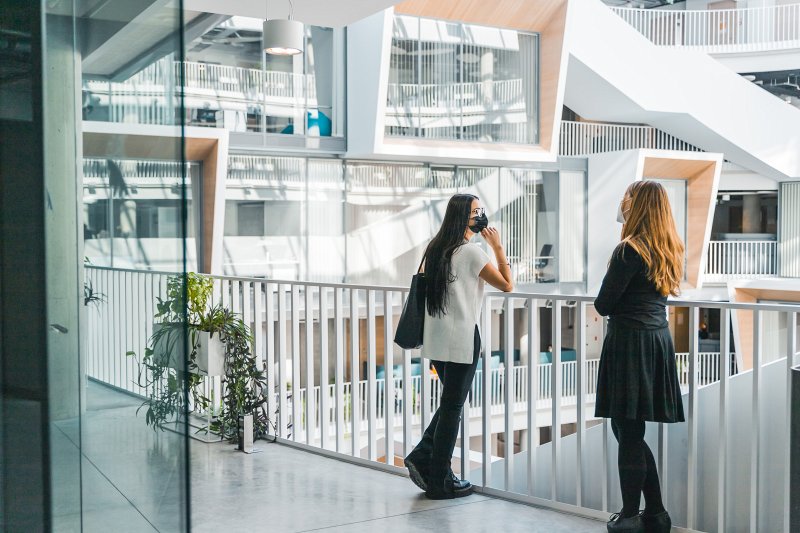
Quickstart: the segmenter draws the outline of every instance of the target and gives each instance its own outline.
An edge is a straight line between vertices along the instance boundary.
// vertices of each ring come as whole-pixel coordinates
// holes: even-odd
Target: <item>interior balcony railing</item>
[[[751,279],[778,276],[777,241],[755,240],[757,241],[710,241],[709,244],[705,275],[705,280],[709,282],[722,282],[738,279]]]
[[[559,153],[564,156],[583,156],[592,154],[634,149],[655,149],[689,151],[702,151],[690,144],[651,126],[597,123],[569,121],[561,121]]]
[[[230,128],[236,131],[260,131],[264,126],[259,122],[265,117],[302,118],[304,111],[320,110],[330,116],[330,106],[320,106],[317,100],[315,75],[218,65],[197,62],[159,61],[145,68],[127,80],[120,82],[87,79],[84,83],[84,100],[89,103],[92,112],[86,115],[86,120],[104,120],[112,122],[128,122],[156,125],[182,123],[178,113],[178,96],[183,94],[186,113],[182,122],[193,125]],[[216,117],[216,112],[228,113],[228,119]]]
[[[800,3],[731,9],[695,10],[663,10],[616,7],[610,8],[656,45],[684,47],[701,50],[710,53],[728,53],[782,50],[800,47]]]
[[[408,109],[426,108],[426,113],[446,113],[453,109],[461,109],[465,112],[476,112],[501,106],[503,110],[509,110],[511,105],[524,113],[525,107],[522,79],[516,79],[480,82],[437,84],[406,84],[388,83],[387,114],[392,114],[392,108],[402,109],[401,114],[406,114]]]
[[[214,276],[214,301],[240,314],[253,331],[253,352],[267,370],[268,386],[276,400],[268,409],[277,424],[276,437],[285,444],[395,472],[402,456],[411,450],[436,408],[436,383],[427,360],[415,351],[401,350],[392,344],[395,320],[407,295],[407,288],[286,281]],[[453,469],[472,480],[480,492],[600,519],[620,507],[613,463],[615,444],[608,420],[594,418],[591,409],[597,365],[587,358],[590,297],[546,294],[487,292],[481,318],[483,345],[491,347],[481,357],[481,371],[467,403]],[[789,373],[796,360],[798,306],[671,300],[670,305],[689,309],[689,353],[677,357],[685,385],[683,396],[687,421],[682,424],[652,424],[646,437],[656,455],[664,492],[676,526],[705,531],[788,531],[790,502],[789,477]],[[87,309],[86,362],[88,377],[139,395],[147,393],[135,384],[136,362],[124,353],[143,350],[153,330],[157,298],[165,296],[167,280],[173,273],[86,267],[86,278],[104,298]],[[730,354],[731,322],[746,315],[753,331],[746,368],[733,367],[728,357],[701,357],[698,337],[700,308],[719,311],[721,328],[719,353]],[[495,356],[510,366],[520,352],[513,379],[503,380]],[[781,342],[765,343],[767,326],[782,323]],[[223,390],[220,376],[204,377],[206,392]],[[562,309],[572,309],[570,341],[565,341]],[[325,385],[326,394],[301,395],[309,385]],[[552,440],[539,430],[544,426],[561,429]],[[763,498],[765,487],[778,487],[775,498]],[[379,381],[380,372],[392,372],[392,379]],[[542,353],[545,337],[550,349]]]

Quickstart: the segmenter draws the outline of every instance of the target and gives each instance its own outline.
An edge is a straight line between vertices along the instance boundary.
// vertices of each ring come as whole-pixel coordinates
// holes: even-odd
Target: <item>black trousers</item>
[[[463,407],[470,390],[480,356],[481,339],[476,325],[474,333],[473,361],[468,364],[431,360],[442,384],[442,389],[439,407],[434,414],[419,443],[411,454],[423,460],[428,459],[428,477],[435,482],[442,480],[449,474],[453,451],[458,437]]]

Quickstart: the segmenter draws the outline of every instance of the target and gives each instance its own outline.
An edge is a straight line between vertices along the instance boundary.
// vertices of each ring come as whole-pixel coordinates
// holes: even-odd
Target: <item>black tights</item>
[[[656,514],[664,510],[656,464],[651,450],[644,440],[645,428],[645,421],[615,418],[610,421],[613,432],[619,444],[618,465],[623,504],[622,517],[635,516],[639,511],[640,496],[643,492],[645,500],[645,513],[650,514]]]

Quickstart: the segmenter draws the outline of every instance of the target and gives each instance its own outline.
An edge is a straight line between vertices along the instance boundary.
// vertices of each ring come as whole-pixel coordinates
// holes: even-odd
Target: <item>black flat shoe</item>
[[[644,512],[640,513],[640,516],[644,525],[645,531],[647,533],[669,533],[671,530],[671,518],[666,510],[656,514],[647,514]]]
[[[409,476],[412,482],[423,491],[427,491],[427,466],[418,458],[414,456],[414,452],[410,453],[404,460],[404,464],[409,472]]]
[[[426,497],[433,500],[441,500],[459,498],[468,496],[474,492],[474,488],[469,481],[453,479],[449,474],[440,485],[435,483],[429,483],[428,488],[425,493]]]
[[[637,514],[631,517],[627,517],[623,518],[619,512],[612,515],[607,523],[607,531],[611,533],[645,533],[643,522],[641,516]]]

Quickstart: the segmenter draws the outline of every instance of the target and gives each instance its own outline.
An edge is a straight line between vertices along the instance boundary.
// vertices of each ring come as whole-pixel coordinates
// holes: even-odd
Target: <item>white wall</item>
[[[374,154],[384,131],[384,116],[388,78],[392,26],[393,22],[393,8],[375,14],[348,26],[347,40],[347,157],[366,157]]]
[[[628,185],[636,180],[639,150],[624,151],[590,155],[588,159],[588,205],[587,294],[596,294],[599,288],[606,271],[609,258],[620,238],[621,226],[616,220],[618,206]]]

